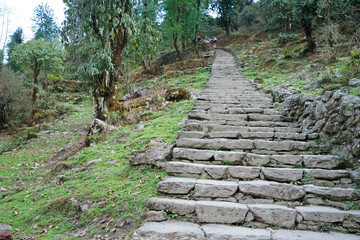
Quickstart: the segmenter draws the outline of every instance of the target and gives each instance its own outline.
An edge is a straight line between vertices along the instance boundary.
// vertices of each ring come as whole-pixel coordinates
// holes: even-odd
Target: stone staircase
[[[132,239],[238,239],[277,240],[308,239],[345,240],[360,239],[360,210],[353,210],[359,203],[360,192],[354,183],[355,174],[348,170],[340,170],[344,159],[328,154],[329,148],[320,145],[317,134],[307,134],[302,132],[297,123],[282,115],[276,110],[270,97],[254,89],[250,84],[238,71],[231,54],[217,49],[216,57],[212,70],[212,75],[205,89],[197,100],[182,131],[178,133],[178,138],[173,153],[173,160],[166,164],[166,172],[170,176],[158,184],[159,197],[149,199],[147,205],[150,211],[146,213],[147,223],[134,234]],[[352,234],[338,233],[347,232]]]

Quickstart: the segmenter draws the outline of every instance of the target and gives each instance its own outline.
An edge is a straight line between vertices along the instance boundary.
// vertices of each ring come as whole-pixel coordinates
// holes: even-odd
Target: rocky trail
[[[157,188],[162,197],[149,198],[147,205],[150,211],[146,213],[147,221],[133,236],[132,240],[149,239],[209,239],[306,240],[322,239],[331,240],[351,240],[360,239],[360,210],[352,210],[358,203],[360,192],[354,183],[354,176],[352,172],[341,168],[342,159],[331,154],[325,155],[317,134],[304,134],[299,125],[276,110],[271,97],[254,89],[249,82],[238,72],[233,55],[217,49],[215,61],[212,67],[212,74],[206,88],[197,99],[194,106],[182,131],[178,133],[178,138],[172,155],[174,159],[166,163],[166,171],[169,177],[159,183]]]

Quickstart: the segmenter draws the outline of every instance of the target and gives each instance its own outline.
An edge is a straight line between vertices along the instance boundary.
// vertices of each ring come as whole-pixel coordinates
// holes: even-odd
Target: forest
[[[145,203],[148,196],[156,195],[156,184],[166,175],[162,169],[152,166],[131,166],[127,160],[133,153],[146,150],[159,142],[172,143],[176,138],[176,132],[182,128],[178,123],[187,116],[194,103],[190,95],[204,87],[209,77],[213,47],[209,42],[214,35],[218,40],[216,48],[225,49],[236,56],[240,72],[247,78],[268,88],[284,85],[291,86],[304,92],[318,95],[328,90],[343,89],[352,95],[360,96],[360,2],[355,0],[164,0],[65,0],[65,20],[60,26],[56,23],[53,10],[45,3],[38,5],[33,11],[33,38],[25,42],[23,29],[19,27],[15,32],[7,33],[5,20],[8,12],[0,5],[0,38],[4,43],[0,50],[0,210],[0,223],[9,225],[13,234],[20,239],[101,239],[106,234],[117,239],[130,235],[141,223],[141,214],[146,208]]]

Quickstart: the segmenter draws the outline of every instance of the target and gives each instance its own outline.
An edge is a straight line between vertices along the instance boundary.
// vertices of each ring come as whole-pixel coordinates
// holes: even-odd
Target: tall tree
[[[165,1],[164,2],[164,10],[166,11],[165,20],[166,31],[167,33],[170,37],[172,44],[176,51],[178,55],[179,59],[183,59],[180,51],[179,42],[182,39],[181,14],[183,10],[185,5],[183,0],[167,0]]]
[[[105,110],[110,111],[114,111],[118,109],[118,85],[123,79],[121,71],[122,53],[135,26],[131,15],[133,3],[132,0],[109,0],[105,1],[91,0],[63,0],[67,7],[66,14],[66,19],[64,29],[64,41],[68,44],[77,44],[87,54],[84,54],[84,62],[81,67],[82,71],[92,86],[92,92],[94,108],[94,117],[102,120],[106,119]]]
[[[157,14],[160,10],[160,6],[158,0],[143,0],[138,3],[134,8],[134,19],[136,24],[136,28],[134,30],[134,34],[128,46],[129,52],[134,52],[136,60],[140,61],[143,66],[147,70],[151,68],[151,62],[161,42],[161,33],[158,29],[156,22]]]
[[[7,59],[9,67],[15,72],[19,71],[20,69],[18,65],[11,57],[11,55],[15,47],[20,44],[24,42],[24,39],[23,30],[20,26],[10,37],[10,40],[8,44],[7,45],[7,49],[8,59]]]
[[[53,9],[51,9],[47,3],[43,3],[38,5],[37,5],[34,10],[34,18],[31,20],[35,23],[34,24],[32,29],[35,35],[35,39],[39,39],[41,38],[48,42],[49,42],[59,37],[59,28],[56,23]]]
[[[219,24],[225,31],[227,36],[231,35],[230,34],[232,24],[234,21],[236,15],[235,6],[235,0],[215,0],[213,3],[213,8],[216,9],[219,16],[218,21],[219,19]]]
[[[32,40],[25,43],[17,45],[11,53],[11,57],[29,77],[32,81],[31,80],[32,92],[32,103],[34,110],[36,109],[37,97],[38,90],[39,86],[39,77],[40,73],[44,71],[56,73],[62,72],[63,68],[63,62],[65,58],[66,53],[62,46],[58,40],[54,40],[51,42],[46,42],[42,39],[37,40]]]
[[[313,32],[313,23],[318,15],[320,10],[319,7],[319,2],[322,0],[293,0],[292,11],[295,18],[295,20],[299,21],[304,31],[306,37],[307,43],[307,49],[305,49],[304,53],[310,52],[314,52],[315,48],[316,48],[316,44],[312,34]]]
[[[165,31],[169,39],[171,39],[172,44],[176,51],[180,59],[182,58],[179,45],[180,41],[181,43],[182,49],[185,49],[189,43],[196,43],[196,35],[200,32],[202,27],[200,23],[203,19],[205,14],[205,2],[202,0],[166,0],[163,2],[165,14],[164,23],[165,27]]]
[[[280,29],[285,32],[289,29],[290,29],[292,16],[292,1],[290,0],[263,0],[259,2],[263,13],[264,14],[266,23],[268,28],[273,29]]]

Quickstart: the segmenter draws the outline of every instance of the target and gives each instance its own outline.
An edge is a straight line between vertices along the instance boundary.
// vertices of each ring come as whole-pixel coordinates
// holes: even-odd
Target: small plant
[[[293,181],[289,184],[296,185],[300,185],[303,183],[299,180],[295,180],[297,181]]]
[[[315,178],[311,176],[309,176],[305,173],[303,176],[302,180],[301,178],[302,183],[307,183],[315,180]]]
[[[244,227],[251,228],[252,228],[252,224],[248,222],[247,221],[244,225]]]
[[[345,201],[343,202],[347,204],[347,208],[346,206],[345,210],[358,210],[359,208],[358,204],[354,201]]]
[[[167,211],[164,211],[168,213],[167,214],[168,218],[167,219],[168,221],[176,218],[179,216],[178,214],[172,211],[165,210]]]
[[[304,166],[303,165],[299,163],[295,163],[295,168],[302,169],[303,169],[306,167]]]
[[[292,41],[297,41],[299,39],[299,35],[295,34],[289,34],[279,33],[278,37],[278,41],[280,44],[284,44]]]
[[[301,205],[308,205],[309,203],[307,198],[305,197],[304,197],[301,202]]]

